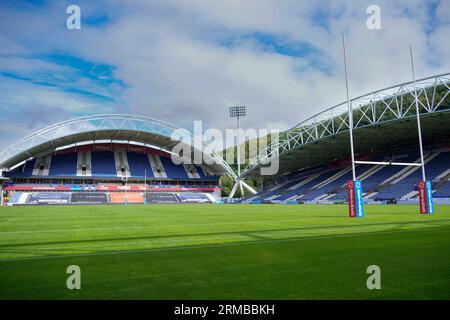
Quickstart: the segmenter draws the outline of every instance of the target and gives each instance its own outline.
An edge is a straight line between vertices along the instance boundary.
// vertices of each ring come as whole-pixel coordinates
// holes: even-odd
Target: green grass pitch
[[[366,206],[366,218],[347,218],[347,207],[342,205],[130,205],[126,206],[70,206],[6,207],[0,208],[0,299],[306,299],[450,299],[450,206],[437,206],[435,215],[419,215],[417,206]],[[66,267],[77,264],[81,269],[81,290],[67,290],[66,285]],[[370,264],[381,267],[381,290],[369,290],[365,284],[369,275],[365,272]]]

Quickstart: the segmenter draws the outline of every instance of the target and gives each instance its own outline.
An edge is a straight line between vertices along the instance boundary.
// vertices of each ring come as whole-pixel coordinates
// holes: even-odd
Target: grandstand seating
[[[219,176],[207,175],[200,166],[188,165],[176,165],[172,163],[170,157],[165,157],[165,164],[176,171],[173,177],[167,177],[161,159],[162,155],[149,153],[127,152],[96,151],[96,152],[85,151],[71,152],[66,150],[62,152],[58,152],[52,155],[38,158],[39,162],[34,159],[30,159],[9,172],[5,172],[3,176],[11,178],[2,184],[10,191],[111,191],[125,191],[123,177],[126,173],[131,179],[127,180],[128,190],[137,191],[145,190],[143,180],[146,170],[147,178],[147,190],[158,188],[171,188],[171,192],[182,191],[197,191],[215,192],[217,197]],[[48,175],[44,177],[32,174],[38,170],[41,174],[47,169],[42,167],[49,163]],[[164,173],[164,178],[154,176],[153,165],[157,164],[160,173]],[[126,167],[125,170],[117,170],[121,167]],[[171,180],[165,183],[160,180]]]
[[[298,183],[298,180],[294,180],[281,185],[280,187],[276,186],[275,189],[271,189],[261,195],[256,197],[257,198],[252,198],[252,201],[258,201],[271,200],[277,197],[284,191]]]
[[[10,178],[1,185],[7,193],[8,205],[74,204],[157,203],[214,203],[220,198],[219,176],[211,174],[205,170],[202,166],[190,164],[175,164],[167,153],[149,148],[106,144],[108,145],[91,145],[68,148],[28,160],[11,171],[2,173],[2,176]],[[125,183],[124,177],[128,178]],[[147,179],[144,184],[145,175]]]
[[[146,176],[150,178],[154,177],[154,175],[148,158],[147,154],[132,153],[128,153],[127,155],[128,159],[128,163],[130,168],[131,176],[134,177],[143,177],[146,173]]]
[[[92,160],[92,176],[117,176],[116,171],[115,161],[113,152],[108,151],[106,152],[94,152],[91,154]]]
[[[46,176],[51,177],[73,177],[122,178],[126,176],[133,178],[137,178],[144,179],[145,173],[148,179],[192,180],[209,181],[217,181],[220,177],[210,175],[205,172],[201,166],[193,165],[174,164],[170,157],[151,154],[120,151],[107,151],[85,152],[80,152],[62,153],[57,153],[53,155],[29,160],[22,165],[5,174],[10,178],[36,177]]]
[[[176,165],[172,162],[171,158],[165,157],[160,157],[160,159],[163,165],[168,177],[172,178],[173,179],[189,179],[189,177],[183,165]]]
[[[331,179],[338,174],[342,174],[342,175],[333,180],[328,183],[310,191],[306,193],[302,200],[314,200],[320,196],[324,196],[331,192],[335,189],[346,183],[350,179],[352,178],[352,173],[350,168],[345,168],[338,171],[334,171],[335,174],[328,179]],[[322,180],[325,182],[327,180]],[[357,173],[358,175],[358,170]]]
[[[31,176],[32,174],[36,159],[34,158],[31,160],[26,162],[23,166],[24,167],[22,172],[21,176]]]
[[[195,167],[199,175],[201,180],[208,181],[212,181],[217,180],[217,177],[210,175],[206,173],[202,166],[196,165],[195,166]]]
[[[292,179],[270,187],[257,195],[246,198],[247,202],[258,201],[280,201],[297,200],[306,201],[329,200],[334,201],[339,200],[347,201],[347,195],[346,182],[353,177],[349,166],[335,169],[327,169],[323,167],[317,167],[287,176]],[[417,198],[417,182],[422,179],[420,167],[408,167],[388,165],[356,165],[356,174],[363,182],[363,189],[365,193],[371,195],[371,199],[377,199],[384,200],[394,198],[398,199]],[[425,164],[427,175],[427,180],[433,180],[450,177],[450,151],[425,153]],[[393,161],[402,162],[414,162],[420,161],[417,150],[409,150],[389,158]],[[436,187],[435,197],[450,198],[450,182],[438,184],[439,180],[433,182]],[[373,161],[390,161],[379,157],[373,157]]]
[[[348,180],[352,180],[352,171],[350,170],[349,172],[345,174],[342,178],[338,179],[334,184],[325,190],[322,190],[326,192],[324,193],[331,194],[329,193],[334,194],[333,196],[328,199],[334,200],[343,199],[347,199],[347,186],[346,184]],[[373,168],[373,165],[357,165],[355,169],[356,173],[357,178],[358,177]]]
[[[448,181],[442,185],[441,188],[438,189],[433,196],[433,197],[438,198],[450,198],[450,181]]]
[[[76,175],[77,168],[77,153],[69,153],[67,154],[62,154],[53,156],[49,171],[49,176],[72,176]]]
[[[30,176],[32,175],[35,164],[36,159],[34,158],[32,159],[27,161],[23,164],[17,167],[11,171],[5,174],[8,176],[12,176],[20,178],[21,177],[25,177]]]
[[[306,191],[319,184],[322,183],[337,173],[337,170],[330,170],[332,171],[325,172],[322,174],[316,174],[311,177],[312,179],[308,182],[302,185],[290,190],[288,187],[287,192],[287,193],[281,195],[277,198],[274,199],[277,200],[287,200],[293,197],[294,196],[303,196]],[[302,181],[304,182],[310,177],[308,176],[301,180]],[[293,185],[295,186],[301,181],[296,181],[297,183]]]
[[[119,167],[125,167],[125,174],[135,178],[143,179],[146,170],[148,181],[147,187],[141,182],[130,183],[126,188],[135,193],[129,195],[128,202],[142,203],[146,189],[149,203],[204,202],[215,202],[214,198],[209,197],[209,193],[217,192],[218,177],[209,175],[200,165],[175,165],[171,158],[163,155],[120,151],[120,157],[117,151],[91,151],[85,162],[92,170],[89,176],[83,175],[83,184],[75,179],[67,181],[67,177],[79,177],[80,152],[59,153],[29,160],[6,174],[11,177],[22,178],[39,177],[38,184],[9,182],[5,189],[13,192],[9,203],[15,204],[35,203],[124,203],[126,198],[123,183],[116,180],[123,177],[124,171],[120,172]],[[299,201],[347,201],[346,182],[353,177],[349,164],[336,163],[298,171],[282,177],[278,177],[275,181],[280,183],[271,186],[256,195],[245,198],[245,202],[255,202],[270,201],[276,202]],[[417,182],[422,179],[421,169],[417,166],[371,165],[356,165],[356,175],[362,182],[365,199],[378,200],[386,200],[394,198],[400,200],[417,199]],[[425,152],[427,180],[433,180],[434,195],[437,198],[450,198],[450,151],[443,149],[439,151]],[[366,156],[368,160],[379,161],[416,162],[420,160],[417,150],[403,150],[392,155]],[[65,192],[73,193],[73,198],[66,198]],[[49,180],[43,180],[38,174],[48,176]],[[58,177],[63,178],[60,183],[53,181]],[[87,191],[91,192],[91,197],[82,193]]]
[[[371,176],[364,180],[364,190],[371,190],[375,188],[391,177],[393,177],[405,167],[399,166],[393,166],[385,165],[375,174]],[[419,156],[413,155],[415,156],[410,156],[399,159],[395,159],[396,161],[409,162],[413,162],[417,160]]]
[[[37,157],[36,160],[32,174],[34,176],[47,176],[49,175],[49,171],[52,160],[52,155],[45,155],[47,156]]]
[[[412,167],[414,171],[405,177],[401,180],[388,186],[379,192],[376,196],[376,198],[381,199],[387,199],[394,198],[399,199],[413,191],[417,191],[417,182],[422,179],[422,173],[420,167]],[[426,172],[428,180],[432,180],[441,173],[445,171],[448,167],[450,163],[450,151],[445,153],[441,153],[425,164]],[[417,194],[411,193],[415,196]]]

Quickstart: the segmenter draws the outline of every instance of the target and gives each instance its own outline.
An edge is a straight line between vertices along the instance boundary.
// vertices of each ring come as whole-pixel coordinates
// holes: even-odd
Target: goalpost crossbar
[[[409,166],[423,166],[421,165],[423,164],[414,162],[415,163],[399,162],[387,162],[369,161],[353,161],[357,164],[365,164],[384,165],[390,165]]]

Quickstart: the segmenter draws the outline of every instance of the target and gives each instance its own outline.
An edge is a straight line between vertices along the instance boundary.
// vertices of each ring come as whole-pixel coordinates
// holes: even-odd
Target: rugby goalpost
[[[432,186],[431,181],[426,180],[425,166],[423,152],[423,148],[421,128],[419,107],[416,86],[413,53],[412,47],[410,45],[410,55],[415,105],[420,153],[420,163],[415,162],[411,163],[405,162],[362,161],[355,160],[353,134],[353,111],[350,100],[349,93],[347,61],[344,28],[342,30],[342,40],[344,61],[346,94],[348,108],[349,130],[351,154],[352,178],[354,179],[347,181],[349,217],[364,217],[364,205],[362,184],[361,180],[357,180],[355,166],[357,164],[389,165],[410,166],[420,166],[422,171],[422,180],[418,182],[418,191],[420,211],[421,214],[430,214],[434,213],[434,208],[432,196]]]

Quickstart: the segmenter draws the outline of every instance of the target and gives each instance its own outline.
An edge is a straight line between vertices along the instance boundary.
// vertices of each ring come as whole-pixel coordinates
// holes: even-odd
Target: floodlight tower
[[[246,106],[234,106],[229,108],[231,118],[236,118],[237,122],[237,165],[238,177],[230,195],[230,199],[231,198],[233,197],[237,187],[239,186],[240,187],[241,195],[242,198],[243,194],[243,188],[240,179],[241,172],[240,171],[240,118],[246,116]]]
[[[246,116],[246,106],[234,106],[229,108],[230,116],[232,118],[236,118],[237,120],[237,174],[237,178],[235,184],[232,189],[227,199],[231,199],[234,195],[239,186],[241,193],[241,198],[244,194],[244,188],[253,194],[257,193],[241,179],[240,162],[240,118]]]

